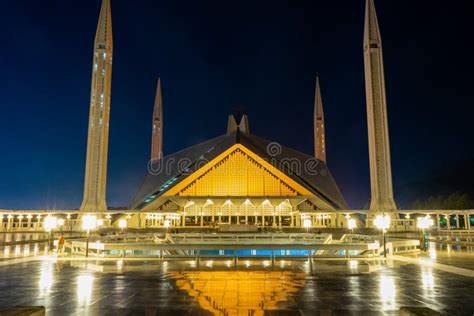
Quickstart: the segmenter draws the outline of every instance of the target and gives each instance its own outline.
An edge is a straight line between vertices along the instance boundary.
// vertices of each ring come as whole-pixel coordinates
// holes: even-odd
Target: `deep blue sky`
[[[150,152],[151,118],[157,75],[161,76],[164,102],[164,152],[168,154],[225,132],[227,116],[235,105],[244,106],[253,133],[310,154],[313,150],[312,118],[315,74],[320,73],[327,127],[328,163],[351,207],[361,208],[369,197],[368,154],[362,45],[364,9],[364,0],[301,1],[205,1],[112,0],[114,55],[110,131],[108,190],[108,206],[127,206],[143,175]],[[82,198],[90,88],[93,41],[100,8],[100,0],[68,1],[51,0],[33,1],[2,1],[0,13],[1,50],[0,115],[0,208],[78,208]],[[397,189],[435,169],[441,168],[472,154],[473,80],[472,16],[469,1],[379,0],[377,6],[384,47],[394,182]]]

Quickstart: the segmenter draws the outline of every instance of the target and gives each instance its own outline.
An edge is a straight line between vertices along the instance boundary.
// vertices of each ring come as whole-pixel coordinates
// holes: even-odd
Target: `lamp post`
[[[86,231],[86,255],[85,253],[86,258],[88,257],[89,247],[89,241],[90,231],[96,228],[97,222],[97,217],[94,215],[84,215],[82,218],[82,229]]]
[[[386,240],[386,231],[390,226],[390,220],[391,220],[389,215],[385,215],[381,214],[383,215],[377,215],[374,221],[375,226],[382,231],[383,247],[384,251],[384,255],[385,259],[387,257]]]
[[[426,251],[428,247],[427,246],[426,244],[427,240],[425,233],[425,230],[430,228],[434,223],[433,219],[428,215],[424,216],[426,217],[418,217],[417,220],[417,226],[422,232],[422,236],[423,250]]]
[[[44,219],[43,227],[48,234],[48,248],[50,249],[52,248],[51,243],[52,231],[57,227],[58,223],[57,218],[53,216],[49,215]]]

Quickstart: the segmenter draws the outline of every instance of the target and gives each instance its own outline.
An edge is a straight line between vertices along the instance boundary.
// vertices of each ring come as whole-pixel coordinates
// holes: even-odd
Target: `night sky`
[[[249,116],[251,130],[254,134],[310,154],[314,153],[312,121],[315,75],[319,72],[325,109],[328,164],[350,206],[361,209],[369,198],[369,171],[362,43],[365,4],[363,0],[301,1],[205,1],[111,0],[114,46],[108,175],[108,206],[127,206],[144,174],[150,153],[152,111],[157,77],[161,76],[164,107],[164,150],[166,155],[224,133],[228,116],[236,106],[242,107]],[[0,53],[0,127],[0,208],[78,208],[82,200],[92,63],[92,49],[100,6],[100,0],[68,1],[51,0],[33,1],[5,0],[0,6],[0,26],[2,42]],[[377,0],[376,4],[383,38],[395,196],[398,189],[434,170],[444,169],[464,158],[473,156],[472,129],[474,99],[472,21],[471,1]]]

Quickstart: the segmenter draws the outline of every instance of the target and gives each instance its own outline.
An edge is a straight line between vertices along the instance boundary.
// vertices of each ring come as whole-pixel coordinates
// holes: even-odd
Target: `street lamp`
[[[89,247],[89,241],[90,231],[96,228],[97,222],[97,217],[94,215],[84,215],[82,218],[82,229],[85,230],[86,230],[86,255],[84,256],[88,257]]]
[[[427,248],[427,244],[426,246],[427,239],[425,233],[425,229],[428,229],[435,224],[432,218],[428,215],[424,216],[426,217],[418,217],[417,220],[417,227],[422,230],[422,236],[423,248],[426,252]]]
[[[391,219],[389,215],[377,215],[374,221],[375,226],[382,231],[383,247],[384,251],[384,255],[385,259],[387,257],[386,240],[386,231],[390,226],[390,221]]]
[[[56,217],[49,215],[44,219],[43,227],[48,234],[48,246],[51,250],[52,246],[51,243],[52,231],[57,227],[58,223],[58,221]]]
[[[352,231],[353,234],[355,228],[357,227],[356,220],[352,218],[349,218],[347,221],[348,228]]]

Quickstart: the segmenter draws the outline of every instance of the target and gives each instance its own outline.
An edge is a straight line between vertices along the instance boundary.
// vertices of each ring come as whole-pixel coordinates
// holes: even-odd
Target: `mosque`
[[[326,145],[323,106],[318,78],[315,90],[314,119],[314,131],[315,153],[313,157],[252,134],[249,119],[245,114],[241,117],[228,116],[227,133],[170,155],[162,157],[163,133],[163,106],[160,81],[158,81],[152,122],[153,126],[151,157],[144,179],[129,206],[134,213],[129,218],[131,225],[153,227],[166,225],[184,227],[204,227],[228,224],[242,224],[260,227],[303,227],[309,220],[312,226],[342,226],[344,221],[343,210],[349,209],[326,163]],[[84,195],[81,213],[107,213],[106,194],[107,161],[113,44],[110,0],[103,0],[95,41],[94,53]],[[396,211],[392,188],[389,142],[381,38],[373,0],[367,0],[364,45],[370,159],[372,187],[371,210]]]
[[[438,228],[444,215],[447,229],[453,226],[470,229],[472,210],[442,211],[398,211],[393,194],[382,41],[373,0],[366,0],[365,23],[363,46],[368,132],[371,195],[370,210],[350,210],[326,163],[326,145],[324,112],[319,79],[316,79],[314,109],[314,157],[252,134],[249,118],[245,115],[241,117],[228,116],[227,131],[222,135],[167,156],[162,156],[163,136],[163,105],[160,79],[158,80],[152,122],[151,156],[142,182],[126,210],[112,210],[107,207],[106,194],[113,44],[110,0],[103,0],[94,43],[86,164],[83,201],[79,210],[59,211],[14,211],[0,210],[1,229],[24,228],[33,229],[41,226],[41,216],[55,213],[66,217],[68,222],[79,221],[84,215],[91,214],[111,225],[117,226],[120,220],[125,220],[128,227],[146,228],[153,227],[221,227],[235,225],[258,228],[345,227],[353,214],[360,224],[369,225],[377,214],[389,214],[396,222],[401,219],[410,219],[410,214],[435,214]],[[8,221],[3,221],[5,214]]]

